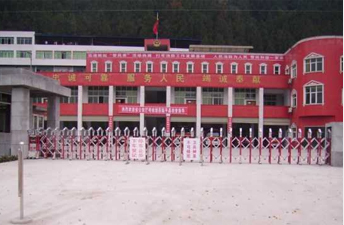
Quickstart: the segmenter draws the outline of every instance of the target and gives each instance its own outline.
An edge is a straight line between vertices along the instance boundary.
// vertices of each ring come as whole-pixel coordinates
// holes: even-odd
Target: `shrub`
[[[0,159],[0,163],[12,161],[14,161],[18,159],[18,157],[13,155],[3,155],[5,156],[1,156]]]

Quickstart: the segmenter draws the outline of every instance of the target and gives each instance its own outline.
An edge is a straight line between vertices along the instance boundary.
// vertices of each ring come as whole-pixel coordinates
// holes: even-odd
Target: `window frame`
[[[325,101],[324,96],[324,84],[320,82],[312,80],[304,85],[303,86],[303,106],[314,105],[324,105]],[[316,87],[316,88],[315,92],[311,92],[310,93],[310,103],[306,103],[306,96],[307,98],[306,88],[308,88],[309,87]],[[318,86],[321,86],[322,88],[322,102],[320,103],[318,103],[317,98],[318,98],[318,94],[317,89]],[[316,94],[315,95],[315,103],[311,103],[311,97],[312,93]]]
[[[111,73],[112,71],[112,61],[107,61],[106,60],[105,65],[104,71],[107,72]],[[107,66],[110,65],[110,71],[107,71],[108,67],[107,69]]]
[[[340,73],[343,73],[343,54],[340,58]]]
[[[293,79],[297,78],[297,64],[296,60],[293,60],[291,64],[290,75],[291,79]],[[295,66],[295,71],[294,69]]]
[[[233,62],[229,65],[231,65],[231,72],[230,70],[231,74],[238,74],[238,63],[234,62]],[[235,73],[233,73],[233,66],[235,66]]]
[[[289,65],[286,65],[285,70],[285,75],[290,75],[290,69]]]
[[[161,61],[160,64],[160,72],[163,73],[167,73],[168,71],[168,62],[166,61]],[[166,71],[163,71],[163,65],[167,66],[165,67],[166,69]]]
[[[127,71],[127,61],[122,60],[118,63],[120,64],[119,68],[119,72],[122,73],[126,73]],[[121,66],[124,65],[124,68]]]
[[[146,73],[153,73],[154,72],[154,68],[153,65],[154,65],[152,61],[147,61],[145,65],[146,65]],[[149,72],[149,66],[150,64],[150,69],[151,69]]]
[[[223,74],[223,71],[224,67],[223,69],[224,64],[221,62],[217,62],[215,65],[216,74]],[[218,66],[221,66],[220,70],[221,69],[219,73],[218,69]]]
[[[180,69],[180,62],[176,61],[175,61],[173,62],[172,63],[172,73],[179,73]],[[175,71],[175,65],[177,65],[177,71]]]
[[[310,54],[306,56],[303,60],[303,74],[316,73],[324,73],[324,66],[325,68],[324,61],[324,56],[316,53],[310,53]],[[322,67],[321,70],[318,70],[318,63],[317,59],[321,58],[321,63]],[[316,70],[312,71],[312,64],[311,60],[314,59],[316,60],[314,64],[315,64],[315,69]],[[307,62],[305,62],[309,60],[310,60],[309,65],[309,71],[306,71],[307,67]]]
[[[292,108],[297,108],[297,92],[294,88],[291,93],[291,104],[290,104]],[[294,97],[295,94],[295,98]],[[295,99],[295,103],[294,100]]]
[[[276,64],[273,65],[273,75],[280,75],[281,73],[281,64],[276,63]],[[276,72],[275,69],[278,68],[278,73],[274,73]]]
[[[139,61],[135,61],[134,64],[134,72],[136,73],[140,73],[141,72],[141,68],[142,62]],[[137,68],[137,64],[138,66],[138,71],[136,70]]]
[[[267,75],[267,64],[266,63],[262,63],[260,64],[259,65],[259,74],[262,75]],[[263,74],[262,70],[262,67],[265,67],[265,71]]]
[[[91,72],[93,73],[97,73],[98,71],[98,62],[96,61],[91,61]],[[94,65],[96,65],[95,68],[95,72],[94,69]]]
[[[202,62],[201,65],[201,73],[204,74],[208,74],[209,72],[209,62]],[[206,67],[206,72],[203,71],[203,67],[205,64],[207,68]]]
[[[248,74],[248,75],[252,74],[252,63],[245,63],[245,74]],[[247,70],[246,66],[249,66],[250,70],[249,69],[249,73],[247,73],[247,72],[246,68]]]
[[[194,62],[189,61],[188,63],[187,61],[186,68],[186,73],[194,73]],[[191,64],[191,72],[189,71],[189,67]]]

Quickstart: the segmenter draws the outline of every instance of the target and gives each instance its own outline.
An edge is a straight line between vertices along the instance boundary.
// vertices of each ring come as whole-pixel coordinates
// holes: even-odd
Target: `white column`
[[[114,95],[114,88],[113,86],[109,86],[109,91],[108,95],[109,93],[108,108],[108,128],[109,126],[112,131],[113,127],[113,111]]]
[[[144,107],[145,103],[145,88],[144,86],[140,86],[140,107]],[[144,113],[140,113],[140,135],[143,136],[144,124]]]
[[[79,85],[78,88],[78,99],[77,116],[77,125],[78,133],[82,127],[82,121],[83,105],[83,86]]]
[[[202,96],[202,87],[197,87],[196,90],[196,136],[198,137],[200,136],[201,124],[201,112]]]
[[[166,107],[171,107],[171,86],[167,86],[166,89]],[[166,118],[165,129],[167,134],[171,133],[170,132],[171,122],[171,116],[170,114],[166,114]]]
[[[227,124],[228,122],[227,127],[227,132],[229,132],[229,128],[233,127],[232,126],[233,116],[233,89],[232,87],[228,87],[228,95],[227,99],[228,115],[227,115],[228,117]]]
[[[263,124],[264,120],[263,122],[264,116],[264,88],[259,88],[259,113],[258,128],[258,132],[260,136],[263,132]],[[260,131],[261,129],[262,133],[260,134],[259,130]]]

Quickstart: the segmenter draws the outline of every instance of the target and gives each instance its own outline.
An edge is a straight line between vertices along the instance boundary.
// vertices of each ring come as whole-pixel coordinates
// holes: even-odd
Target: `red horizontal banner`
[[[155,115],[159,114],[163,115],[167,114],[176,115],[187,115],[188,113],[188,108],[186,107],[171,107],[151,106],[147,106],[143,107],[132,105],[134,106],[127,106],[121,105],[120,104],[118,113],[123,114],[132,114],[143,113],[148,115],[151,114]]]

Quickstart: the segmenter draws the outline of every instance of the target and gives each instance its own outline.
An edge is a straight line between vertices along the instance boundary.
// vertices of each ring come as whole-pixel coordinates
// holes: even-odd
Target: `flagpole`
[[[156,41],[158,38],[158,34],[159,32],[157,28]],[[157,11],[157,22],[159,19],[158,15],[159,15]]]

